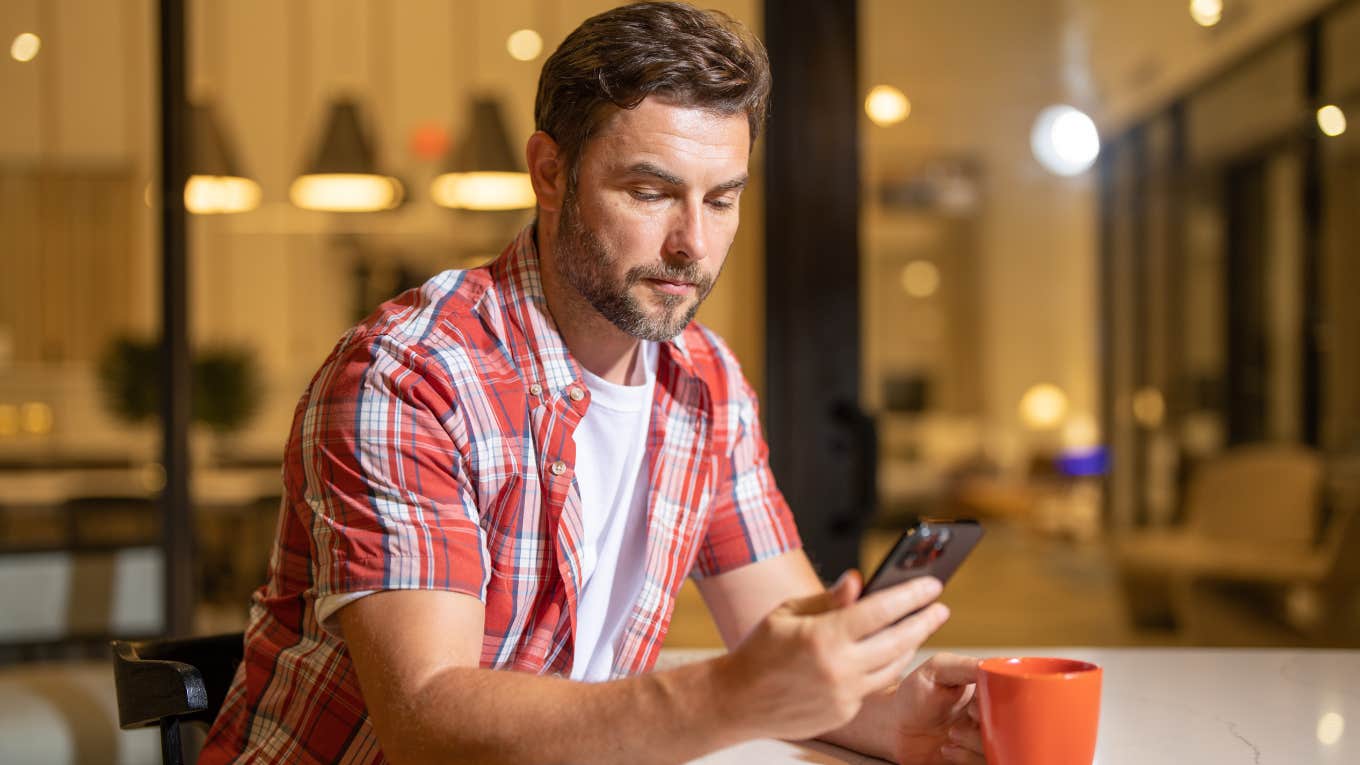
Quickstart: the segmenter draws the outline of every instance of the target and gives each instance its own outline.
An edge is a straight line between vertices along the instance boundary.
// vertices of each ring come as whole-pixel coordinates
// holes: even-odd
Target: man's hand
[[[766,616],[732,653],[721,659],[723,684],[728,690],[730,707],[747,719],[751,735],[796,739],[813,737],[846,724],[857,715],[866,696],[893,686],[910,665],[919,646],[947,620],[948,610],[938,603],[896,625],[895,621],[933,601],[941,591],[940,581],[924,577],[856,600],[861,588],[858,573],[851,572],[829,590],[807,597],[787,601]]]
[[[981,765],[985,762],[975,690],[979,662],[977,658],[938,653],[918,668],[902,682],[893,695],[891,705],[896,725],[896,760],[904,765],[953,765],[958,764]]]

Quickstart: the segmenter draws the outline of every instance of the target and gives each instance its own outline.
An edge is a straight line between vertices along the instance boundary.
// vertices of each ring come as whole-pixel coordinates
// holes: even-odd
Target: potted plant
[[[218,459],[230,450],[230,439],[246,425],[258,410],[261,400],[261,386],[253,352],[246,347],[214,346],[195,353],[192,369],[192,421],[211,431]],[[98,375],[106,406],[118,419],[135,424],[155,419],[161,412],[162,367],[160,347],[158,341],[126,337],[115,338],[99,362]]]

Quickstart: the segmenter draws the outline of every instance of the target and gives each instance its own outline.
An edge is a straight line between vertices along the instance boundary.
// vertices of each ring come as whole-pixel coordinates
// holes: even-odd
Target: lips
[[[653,287],[668,294],[686,294],[693,289],[694,285],[689,282],[665,280],[650,278],[645,281],[650,283]]]

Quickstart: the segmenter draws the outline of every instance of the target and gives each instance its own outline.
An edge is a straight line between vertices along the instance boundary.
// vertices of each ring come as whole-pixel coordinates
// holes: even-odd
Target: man
[[[939,656],[899,683],[920,644],[948,618],[942,604],[893,625],[938,596],[939,582],[925,579],[856,601],[862,584],[853,571],[824,591],[803,552],[792,517],[769,472],[753,394],[731,354],[716,336],[689,320],[716,280],[735,234],[750,150],[765,117],[770,78],[762,46],[728,18],[675,3],[625,6],[592,18],[572,33],[544,65],[526,156],[538,202],[538,218],[488,268],[446,272],[387,304],[341,339],[300,402],[285,460],[286,495],[268,583],[255,595],[243,664],[207,744],[202,762],[681,762],[752,737],[823,738],[869,753],[909,763],[982,762],[973,691],[977,660]],[[684,576],[693,575],[731,652],[720,658],[663,672],[651,672]]]

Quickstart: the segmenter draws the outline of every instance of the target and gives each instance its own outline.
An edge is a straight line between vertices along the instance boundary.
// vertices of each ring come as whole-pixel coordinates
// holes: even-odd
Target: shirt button
[[[551,465],[550,469],[553,474],[557,476],[561,476],[566,472],[567,466],[563,461],[556,461]]]
[[[580,401],[585,397],[585,393],[580,387],[572,386],[568,392],[569,397],[574,401]]]
[[[542,386],[538,384],[532,384],[529,388],[530,394],[537,397],[541,395],[542,391]]]

